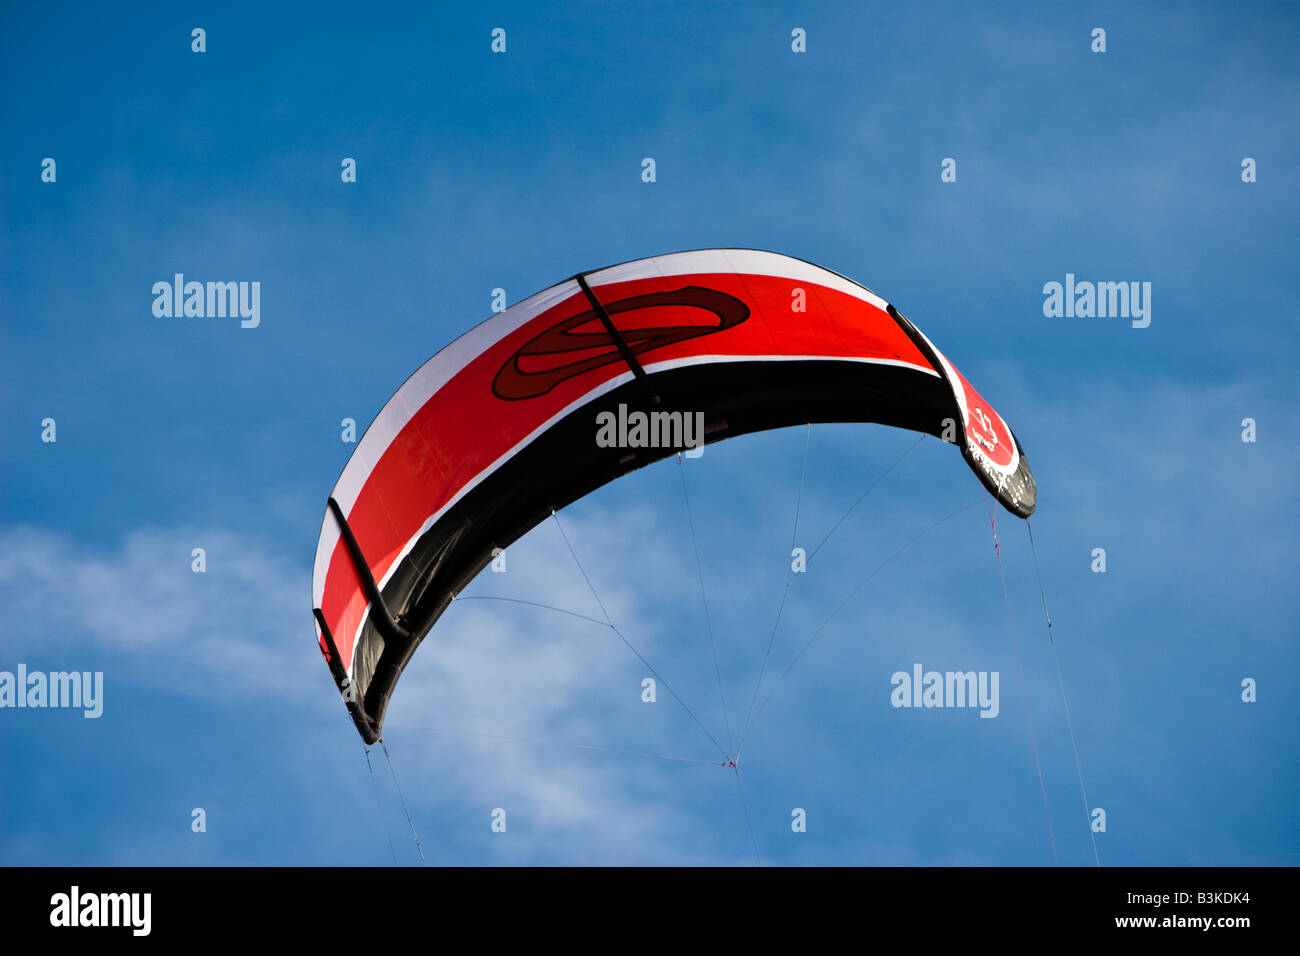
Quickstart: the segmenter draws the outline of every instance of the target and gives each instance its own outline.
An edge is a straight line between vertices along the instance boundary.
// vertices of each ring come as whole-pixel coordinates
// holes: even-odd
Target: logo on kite
[[[971,432],[974,438],[990,452],[994,451],[999,443],[999,438],[993,426],[992,421],[982,408],[976,406],[972,412],[973,421],[978,421],[983,433],[976,432],[973,427]]]
[[[493,392],[500,399],[514,401],[539,397],[551,391],[556,385],[592,370],[624,360],[618,344],[602,325],[598,314],[593,308],[561,321],[532,338],[505,361],[493,381]],[[749,305],[728,293],[698,286],[688,286],[672,291],[638,295],[603,304],[610,317],[628,317],[617,329],[632,355],[637,356],[659,348],[733,328],[750,318]],[[673,324],[653,325],[640,324],[654,315],[632,315],[658,309],[672,309],[665,317]],[[716,322],[681,324],[681,319],[695,317],[682,309],[701,310],[716,318]]]

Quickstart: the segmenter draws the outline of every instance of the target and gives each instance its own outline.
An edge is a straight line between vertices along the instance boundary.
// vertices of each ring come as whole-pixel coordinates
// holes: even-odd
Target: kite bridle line
[[[1059,656],[1059,651],[1055,643],[1052,622],[1045,595],[1031,523],[1026,518],[1026,523],[1036,575],[1043,607],[1050,644],[1052,648],[1070,741],[1085,810],[1085,821],[1087,825],[1096,866],[1101,867],[1098,850],[1092,824],[1092,810],[1087,796],[1083,773],[1068,703]]]
[[[1051,617],[1049,612],[1030,519],[1024,519],[1031,548],[1036,578],[1038,585],[1060,690],[1065,718],[1085,810],[1085,819],[1096,866],[1101,867],[1098,849],[1092,825],[1092,809],[1086,793],[1086,787],[1068,703],[1059,656],[1059,651],[1055,642]],[[994,543],[1005,596],[1006,586],[995,522],[995,508],[990,507],[989,511]],[[1047,810],[1046,794],[1035,741],[1034,743],[1035,761],[1043,791],[1044,810]],[[1013,476],[1004,474],[998,483],[996,497],[1001,500],[1002,486]],[[1020,667],[1022,695],[1025,690],[1019,647],[1017,642],[1016,647],[1017,662]],[[1009,598],[1006,599],[1009,620],[1011,612]],[[1056,857],[1055,839],[1052,833],[1053,853]],[[1029,709],[1028,698],[1025,694],[1027,718]],[[1051,833],[1051,818],[1048,814],[1048,826]],[[1032,722],[1029,730],[1033,741]],[[1014,622],[1012,622],[1014,640]]]
[[[986,491],[985,496],[1005,606],[1017,664],[1020,687],[1022,694],[1036,772],[1040,783],[1040,790],[1055,866],[1060,864],[1037,743],[1024,674],[1023,662],[1015,627],[997,533],[994,506],[989,504]]]

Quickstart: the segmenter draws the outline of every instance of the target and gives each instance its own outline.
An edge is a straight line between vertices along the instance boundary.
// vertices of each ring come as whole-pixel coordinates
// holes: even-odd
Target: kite
[[[319,646],[365,743],[379,741],[389,700],[404,667],[452,600],[498,553],[549,516],[622,475],[693,447],[757,431],[822,422],[870,422],[928,433],[954,443],[982,483],[1012,515],[1027,519],[1035,509],[1036,486],[1020,445],[1006,423],[926,336],[884,299],[836,272],[784,255],[754,250],[708,249],[642,259],[576,275],[490,317],[435,354],[400,387],[366,431],[328,499],[314,564],[313,603]]]

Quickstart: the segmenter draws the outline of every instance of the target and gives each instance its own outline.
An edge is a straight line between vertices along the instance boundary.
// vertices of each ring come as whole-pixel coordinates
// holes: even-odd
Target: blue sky
[[[515,301],[580,270],[681,249],[736,245],[785,252],[842,272],[891,300],[935,341],[1016,429],[1040,484],[1035,535],[1089,801],[1108,813],[1097,851],[1106,864],[1299,864],[1295,587],[1297,310],[1291,288],[1297,242],[1297,8],[1284,4],[863,5],[724,3],[301,7],[136,5],[52,14],[48,5],[6,4],[0,35],[0,670],[103,670],[105,713],[0,709],[0,862],[15,864],[418,863],[382,754],[374,751],[376,780],[314,644],[309,574],[326,498],[352,447],[338,440],[344,416],[364,426],[415,367],[489,312],[494,287]],[[640,751],[713,760],[708,740],[669,695],[641,702],[644,667],[606,628],[488,600],[455,605],[421,649],[394,695],[385,736],[430,864],[750,863],[785,864],[1045,864],[1053,861],[1021,689],[1014,629],[1060,862],[1088,866],[1092,849],[1026,531],[1010,514],[997,514],[1011,610],[1008,618],[980,487],[953,448],[925,438],[852,513],[791,592],[771,658],[776,673],[873,567],[947,513],[978,502],[908,546],[836,615],[771,696],[740,761],[753,841],[730,770],[611,752]],[[716,735],[725,732],[677,469],[685,469],[731,721],[751,696],[786,576],[807,433],[795,428],[712,445],[698,461],[660,463],[604,488],[559,516],[616,622]],[[816,542],[916,437],[877,426],[813,426],[796,540]],[[590,614],[596,605],[552,523],[510,548],[508,573],[478,580],[468,593],[544,600]],[[1001,713],[891,708],[890,675],[914,665],[1000,672]],[[261,282],[261,324],[154,317],[150,287],[173,275]],[[1079,279],[1152,282],[1152,323],[1044,317],[1043,284]],[[339,182],[342,158],[358,160],[358,182]],[[489,52],[492,28],[507,30],[507,53]],[[207,53],[189,51],[193,27],[207,30]],[[190,572],[192,548],[207,550],[207,573]],[[1258,702],[1240,701],[1242,679],[1258,680]],[[1107,30],[1107,52],[1090,52],[1092,28]],[[939,181],[944,157],[957,159],[957,182]],[[1242,158],[1257,161],[1258,182],[1241,182]],[[790,51],[793,28],[807,30],[807,53]],[[793,808],[807,810],[807,833],[790,831]],[[41,182],[43,158],[57,160],[57,183]],[[1106,548],[1107,572],[1090,571],[1093,548]],[[206,809],[207,832],[190,832],[194,807]],[[40,441],[44,418],[57,420],[57,443]],[[640,181],[645,156],[656,158],[657,182]],[[495,807],[507,810],[507,832],[489,829]],[[1257,442],[1241,441],[1243,418],[1257,421]]]

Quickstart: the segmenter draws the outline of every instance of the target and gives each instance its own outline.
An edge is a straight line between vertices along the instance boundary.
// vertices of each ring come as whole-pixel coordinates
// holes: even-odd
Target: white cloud
[[[397,688],[387,728],[408,799],[430,845],[467,843],[469,860],[569,859],[579,862],[679,862],[711,856],[709,832],[652,766],[663,761],[599,750],[603,748],[712,757],[703,736],[679,716],[637,721],[637,708],[676,708],[663,689],[655,706],[639,701],[642,666],[609,628],[550,611],[482,600],[457,602],[428,639]],[[338,703],[313,644],[305,569],[261,542],[224,531],[141,530],[114,547],[93,547],[58,532],[24,526],[0,533],[0,591],[6,658],[65,660],[86,649],[111,657],[109,678],[209,701],[223,699],[274,721],[313,720]],[[672,585],[669,568],[629,544],[653,526],[653,515],[635,512],[563,518],[568,533],[618,627],[652,661],[660,636],[647,611]],[[510,548],[507,592],[600,618],[601,614],[553,525]],[[502,805],[509,811],[509,836],[483,846],[437,821],[481,806],[482,833],[490,835],[488,811]],[[192,547],[207,549],[207,573],[190,570]],[[720,768],[693,766],[688,769],[732,785]],[[500,735],[524,737],[547,743],[509,742]],[[348,733],[346,721],[337,721],[328,733]],[[379,751],[374,752],[377,773],[386,778]],[[340,773],[355,774],[354,765],[340,765]]]

